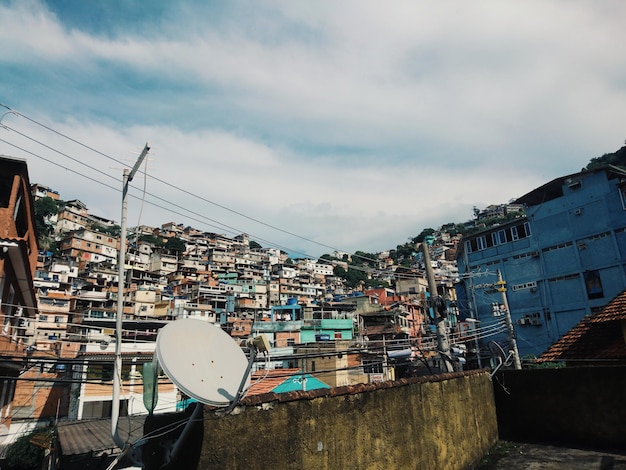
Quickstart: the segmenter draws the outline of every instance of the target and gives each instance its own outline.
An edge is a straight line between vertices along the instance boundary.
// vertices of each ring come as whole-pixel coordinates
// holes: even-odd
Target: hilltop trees
[[[626,146],[624,146],[615,152],[604,154],[603,156],[591,159],[589,163],[583,170],[590,170],[609,164],[619,167],[626,170]]]

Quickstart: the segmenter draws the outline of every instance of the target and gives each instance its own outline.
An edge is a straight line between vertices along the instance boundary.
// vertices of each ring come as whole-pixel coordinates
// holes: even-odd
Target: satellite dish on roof
[[[131,446],[130,458],[144,468],[179,468],[178,464],[186,459],[193,459],[196,451],[200,452],[201,448],[190,451],[189,446],[194,434],[198,435],[198,425],[202,433],[202,422],[203,404],[219,407],[227,407],[225,414],[231,412],[250,386],[250,372],[258,352],[262,352],[269,358],[270,343],[265,336],[261,335],[248,339],[247,343],[250,353],[248,359],[236,342],[217,325],[193,319],[171,321],[158,331],[154,363],[151,368],[151,373],[155,373],[160,367],[181,391],[199,402],[189,405],[194,407],[190,415],[185,411],[188,420],[181,431],[177,426],[149,438],[141,439]],[[149,435],[154,429],[147,431],[160,418],[153,414],[156,394],[156,387],[149,396],[150,402],[146,407],[149,412],[144,425],[144,432]],[[123,451],[108,468],[112,468],[124,454]],[[159,466],[152,467],[157,461]]]
[[[250,383],[248,361],[243,351],[232,338],[218,326],[202,321],[190,319],[172,321],[162,328],[157,335],[156,350],[158,363],[166,374],[182,392],[202,403],[218,407],[228,406],[239,398],[240,388],[247,389]]]
[[[509,366],[512,362],[512,354],[510,353],[507,355],[502,347],[498,342],[494,341],[489,341],[488,347],[492,356],[492,369],[491,376],[495,375],[498,370],[504,366]]]

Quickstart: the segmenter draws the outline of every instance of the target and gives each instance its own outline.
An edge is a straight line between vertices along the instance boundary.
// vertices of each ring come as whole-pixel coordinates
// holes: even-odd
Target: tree
[[[166,249],[178,252],[184,252],[186,248],[185,243],[180,238],[176,237],[172,237],[167,240],[165,247]]]
[[[20,437],[7,448],[6,458],[7,468],[13,470],[40,470],[44,456],[44,449],[36,445],[31,442],[35,436],[44,433],[50,433],[54,431],[50,430],[46,431],[36,430]]]
[[[161,238],[153,235],[144,234],[139,236],[139,241],[151,244],[157,247],[161,247],[165,245],[165,244]]]
[[[87,226],[91,229],[91,230],[109,235],[113,237],[119,237],[121,233],[121,228],[119,225],[105,226],[96,222],[93,222]]]
[[[418,236],[412,239],[412,242],[416,244],[418,243],[422,243],[425,239],[426,237],[435,233],[435,230],[432,228],[424,228]]]
[[[260,249],[263,247],[259,243],[253,240],[249,243],[250,250],[251,249]]]
[[[34,211],[36,227],[40,237],[47,237],[52,233],[54,226],[49,222],[49,218],[54,215],[58,214],[58,207],[56,201],[49,197],[45,197],[39,199],[34,202]]]
[[[626,170],[626,146],[620,147],[620,149],[613,153],[604,154],[602,157],[592,158],[586,168],[583,168],[583,170],[590,170],[601,167],[605,165],[610,164],[621,168]]]

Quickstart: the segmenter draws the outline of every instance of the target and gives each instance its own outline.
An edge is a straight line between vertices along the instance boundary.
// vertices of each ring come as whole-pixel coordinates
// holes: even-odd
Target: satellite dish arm
[[[258,352],[262,352],[266,355],[270,348],[270,343],[264,335],[259,335],[247,341],[250,351],[250,355],[247,367],[245,373],[243,374],[241,382],[235,397],[226,410],[226,414],[230,413],[245,393],[244,388]]]
[[[247,367],[235,396],[229,405],[226,409],[225,415],[231,412],[245,393],[244,388],[253,365],[259,351],[266,353],[269,348],[269,344],[264,336],[259,336],[249,341],[250,351],[250,355]],[[198,402],[191,416],[179,438],[177,440],[170,455],[169,462],[174,461],[179,454],[189,432],[191,425],[194,421],[202,418],[202,413],[204,405]]]
[[[244,392],[244,388],[252,367],[257,355],[257,349],[254,345],[250,349],[250,356],[248,364],[245,373],[244,373],[240,384],[238,390],[230,404],[227,408],[225,412],[227,414],[231,412],[243,396]]]
[[[170,453],[169,458],[165,464],[169,463],[176,460],[181,451],[189,433],[192,428],[192,423],[200,419],[202,419],[204,406],[201,402],[196,402],[195,407],[181,434],[176,441]]]

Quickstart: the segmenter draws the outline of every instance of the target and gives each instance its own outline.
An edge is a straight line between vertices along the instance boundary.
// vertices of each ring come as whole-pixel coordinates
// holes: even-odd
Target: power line
[[[198,199],[202,201],[269,228],[314,244],[340,252],[344,251],[332,246],[324,244],[314,240],[265,222],[261,220],[228,207],[173,184],[155,176],[147,174],[148,177],[166,186]],[[125,165],[125,163],[75,139],[19,112],[0,102],[0,105],[15,115],[23,118],[47,130],[80,146],[106,158],[118,164]],[[376,262],[376,260],[358,255],[352,255],[366,260]],[[57,151],[49,147],[33,139],[31,139],[52,150]],[[13,130],[5,125],[2,126],[8,129]],[[20,133],[22,135],[30,139],[30,137]],[[64,155],[61,151],[59,153]]]

